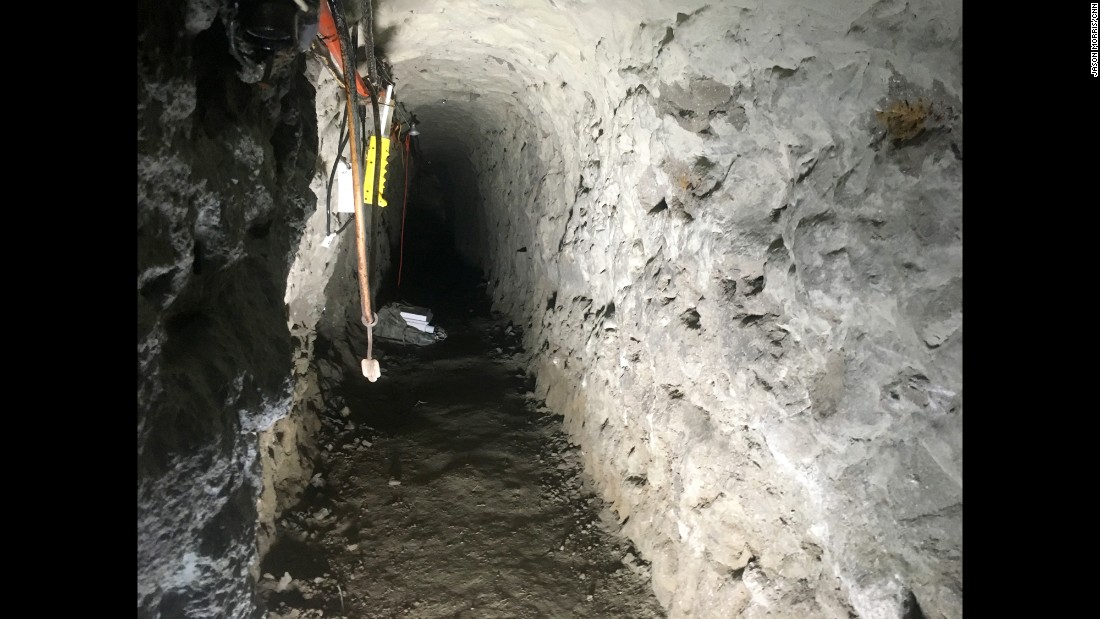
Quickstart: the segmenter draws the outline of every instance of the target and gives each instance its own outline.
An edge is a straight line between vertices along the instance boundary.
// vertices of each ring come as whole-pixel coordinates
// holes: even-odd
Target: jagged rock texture
[[[425,149],[462,173],[465,208],[456,214],[461,250],[487,271],[495,306],[524,328],[539,391],[584,449],[589,470],[654,568],[654,588],[672,616],[835,617],[961,617],[961,295],[961,4],[957,2],[685,2],[597,3],[556,1],[469,5],[439,2],[389,2],[378,10],[404,101],[422,117]],[[928,114],[893,125],[885,115],[897,102]]]
[[[255,562],[260,433],[285,414],[289,406],[292,345],[283,298],[291,261],[304,215],[316,202],[309,188],[316,151],[313,87],[303,74],[301,59],[292,61],[262,87],[253,76],[238,74],[239,67],[229,56],[221,3],[195,1],[184,3],[138,3],[138,273],[138,612],[140,617],[254,617],[251,573]]]
[[[771,2],[517,0],[509,3],[393,0],[377,6],[378,43],[393,66],[399,100],[420,118],[425,157],[445,166],[457,186],[445,188],[461,252],[486,270],[494,305],[523,330],[540,397],[562,415],[592,477],[652,570],[654,590],[671,617],[962,617],[962,420],[962,171],[961,2],[947,0]],[[268,89],[227,57],[223,2],[196,0],[171,6],[139,3],[138,192],[139,616],[244,617],[253,612],[249,575],[272,520],[309,475],[310,436],[327,389],[358,360],[342,330],[354,328],[358,301],[349,242],[321,252],[316,171],[330,164],[316,148],[334,133],[323,121],[331,93],[318,67],[297,58]],[[324,362],[310,363],[318,341],[336,349]],[[393,219],[380,228],[393,241]]]

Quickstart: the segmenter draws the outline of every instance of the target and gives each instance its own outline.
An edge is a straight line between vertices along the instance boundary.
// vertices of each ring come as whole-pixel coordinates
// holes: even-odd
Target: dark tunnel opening
[[[455,177],[451,163],[418,154],[413,143],[406,203],[406,188],[395,184],[387,187],[389,208],[402,209],[403,229],[394,239],[378,233],[373,237],[387,243],[392,257],[372,302],[375,311],[394,306],[424,308],[432,313],[431,325],[447,331],[446,339],[429,344],[396,341],[392,330],[374,339],[374,353],[382,362],[383,382],[396,370],[390,360],[428,364],[441,360],[492,354],[483,330],[488,322],[503,318],[492,310],[483,269],[470,263],[456,247],[461,234],[455,227],[455,212],[470,207],[468,200],[476,199],[476,191]],[[348,351],[358,358],[365,356],[368,340],[365,326],[350,317],[340,327],[319,330],[314,356],[342,368],[335,380],[321,381],[328,400],[346,403],[351,410],[370,411],[369,424],[391,430],[415,428],[422,419],[402,406],[392,406],[394,393],[364,380],[356,365],[348,364]],[[417,388],[418,398],[441,400],[460,396],[465,390],[485,387],[478,381],[437,375],[430,385]],[[348,307],[347,316],[354,317],[359,305],[359,289],[329,285],[330,294]],[[521,348],[518,328],[509,325],[508,351],[517,353]],[[353,270],[354,248],[347,249],[341,267]],[[525,373],[520,382],[529,390],[531,378]],[[348,281],[349,274],[336,272],[334,279]],[[492,337],[502,337],[503,327],[497,327]],[[380,248],[367,249],[375,257]]]
[[[456,242],[459,236],[455,226],[455,211],[469,207],[469,188],[458,183],[447,163],[420,156],[410,167],[412,173],[407,189],[408,203],[403,209],[401,230],[396,243],[389,248],[393,258],[384,279],[386,284],[378,293],[379,305],[396,302],[429,308],[440,317],[460,316],[473,311],[483,314],[489,310],[484,288],[484,271],[461,255]],[[396,206],[403,203],[406,193],[404,187],[399,187],[390,203]]]

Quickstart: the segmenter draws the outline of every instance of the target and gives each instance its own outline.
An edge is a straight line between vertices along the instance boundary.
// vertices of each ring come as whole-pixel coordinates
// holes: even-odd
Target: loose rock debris
[[[468,618],[617,617],[639,619],[665,616],[650,588],[648,566],[617,529],[618,520],[588,486],[577,450],[560,430],[560,419],[535,400],[522,360],[518,332],[489,317],[459,316],[448,340],[427,348],[379,345],[388,373],[376,383],[349,382],[344,396],[349,406],[326,417],[323,460],[299,507],[278,521],[280,536],[264,561],[260,595],[268,619],[328,617],[363,618]]]

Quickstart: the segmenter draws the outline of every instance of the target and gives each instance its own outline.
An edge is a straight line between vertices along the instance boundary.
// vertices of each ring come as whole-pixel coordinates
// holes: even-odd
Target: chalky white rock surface
[[[462,251],[488,271],[495,307],[526,327],[525,342],[538,371],[538,395],[566,417],[567,428],[584,449],[589,469],[653,568],[653,588],[672,616],[822,616],[901,617],[915,599],[926,616],[961,617],[962,408],[961,357],[961,2],[635,2],[629,3],[547,1],[506,3],[388,2],[379,7],[378,21],[403,103],[418,114],[425,152],[463,171],[466,203],[456,214]],[[884,137],[875,112],[898,99],[931,101],[946,117],[919,138],[899,145]]]

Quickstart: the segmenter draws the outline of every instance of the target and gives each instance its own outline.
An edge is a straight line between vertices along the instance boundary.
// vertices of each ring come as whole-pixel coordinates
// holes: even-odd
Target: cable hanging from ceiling
[[[342,0],[324,0],[320,8],[318,35],[320,41],[342,68],[337,77],[345,94],[345,111],[341,123],[339,149],[329,180],[326,200],[327,218],[331,213],[331,189],[345,144],[350,147],[350,170],[356,229],[357,266],[362,322],[366,328],[368,342],[366,358],[361,361],[362,374],[373,383],[381,376],[379,362],[373,358],[373,328],[377,322],[377,316],[372,309],[367,242],[367,215],[370,215],[371,249],[374,254],[377,236],[376,208],[387,205],[382,196],[389,141],[388,133],[383,133],[383,122],[388,125],[390,118],[382,119],[392,105],[392,82],[386,86],[386,99],[380,107],[379,92],[383,88],[375,55],[372,0],[361,0],[361,15],[368,72],[365,81],[357,70],[358,28],[353,33]],[[373,131],[368,135],[365,110],[360,108],[362,96],[368,98],[373,114]],[[325,65],[337,75],[337,65],[326,58]],[[332,239],[331,221],[326,221],[326,240]],[[369,212],[364,208],[369,195]]]

